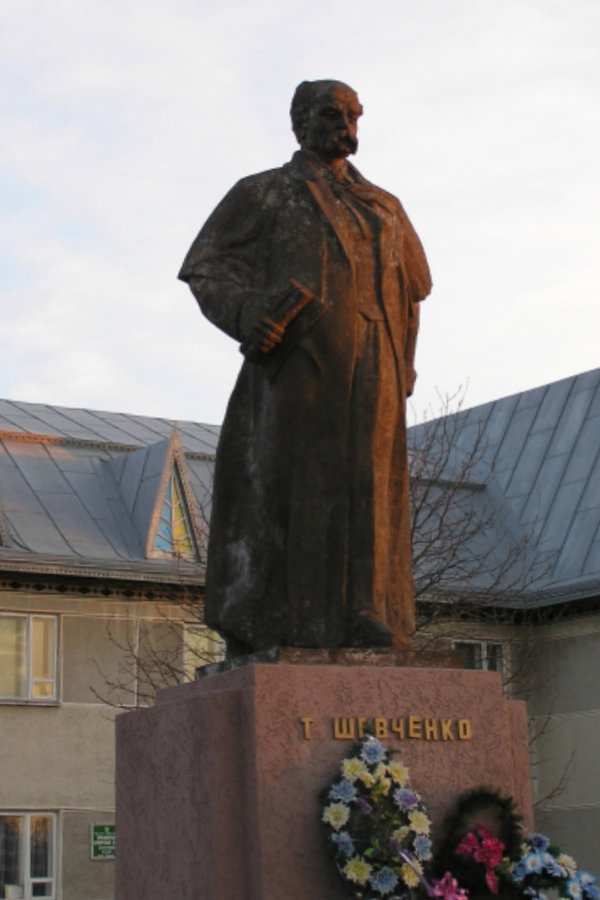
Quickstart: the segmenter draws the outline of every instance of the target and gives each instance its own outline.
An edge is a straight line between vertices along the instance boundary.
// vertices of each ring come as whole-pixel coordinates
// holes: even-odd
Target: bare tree
[[[418,617],[417,646],[429,649],[476,636],[473,624],[502,628],[502,639],[516,649],[505,672],[507,682],[520,683],[520,694],[525,690],[523,674],[532,670],[531,659],[535,646],[520,597],[541,575],[539,561],[532,550],[530,537],[513,521],[495,481],[483,430],[477,423],[465,428],[461,410],[465,392],[461,390],[442,399],[438,415],[409,428],[409,446],[413,556]],[[149,703],[159,688],[193,679],[198,668],[222,658],[224,647],[220,637],[204,626],[201,585],[195,593],[168,594],[154,621],[133,621],[125,636],[109,635],[121,660],[118,677],[106,678],[107,690],[104,701],[129,706]]]
[[[528,609],[522,598],[534,589],[551,564],[551,558],[541,556],[534,546],[533,528],[523,529],[512,514],[494,474],[494,448],[489,447],[481,420],[462,411],[465,393],[460,389],[455,395],[440,398],[440,409],[437,415],[414,426],[409,431],[410,480],[412,519],[413,565],[418,618],[417,645],[428,649],[451,646],[455,643],[491,634],[507,647],[510,665],[503,667],[505,686],[525,692],[525,673],[533,673],[532,657],[537,646],[529,626],[538,616],[538,611]]]

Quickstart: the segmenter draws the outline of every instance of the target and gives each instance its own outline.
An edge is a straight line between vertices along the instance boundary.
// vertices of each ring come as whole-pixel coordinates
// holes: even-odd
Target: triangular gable
[[[130,514],[142,543],[147,558],[162,558],[177,557],[200,562],[203,533],[194,495],[189,483],[186,461],[176,426],[170,439],[157,442],[149,447],[130,452],[109,462],[119,486],[121,495]]]
[[[194,559],[197,555],[191,522],[177,464],[175,463],[172,468],[170,476],[167,482],[164,499],[160,513],[152,547],[149,555],[175,555],[183,558]]]

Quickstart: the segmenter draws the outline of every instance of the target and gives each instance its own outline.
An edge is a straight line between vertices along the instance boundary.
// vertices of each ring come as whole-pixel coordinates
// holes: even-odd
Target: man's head
[[[357,130],[357,121],[363,110],[356,93],[347,85],[341,82],[329,80],[303,81],[296,89],[291,106],[292,126],[297,139],[303,149],[310,150],[326,162],[346,157],[355,153],[358,147]]]

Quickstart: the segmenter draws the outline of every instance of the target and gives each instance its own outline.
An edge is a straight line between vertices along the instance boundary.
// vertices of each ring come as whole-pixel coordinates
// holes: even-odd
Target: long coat
[[[418,322],[418,302],[430,292],[431,280],[422,246],[397,198],[368,183],[351,165],[348,172],[367,198],[380,210],[383,223],[378,239],[378,294],[391,363],[382,378],[393,381],[397,407],[392,417],[363,386],[358,414],[355,401],[359,312],[352,244],[339,202],[321,171],[300,152],[284,167],[242,179],[227,195],[206,222],[187,255],[179,277],[189,283],[206,317],[243,344],[253,308],[267,308],[295,288],[309,303],[288,328],[281,346],[265,356],[264,362],[244,362],[228,406],[217,453],[207,571],[205,621],[257,649],[280,643],[303,647],[333,647],[348,644],[350,621],[358,606],[375,613],[400,640],[411,636],[414,626],[408,506],[405,401],[414,380],[413,360]],[[378,547],[371,566],[386,595],[375,604],[368,596],[358,603],[352,591],[352,552],[364,530],[356,517],[364,516],[365,545]],[[380,484],[363,514],[351,489],[357,459],[365,469],[364,480]]]

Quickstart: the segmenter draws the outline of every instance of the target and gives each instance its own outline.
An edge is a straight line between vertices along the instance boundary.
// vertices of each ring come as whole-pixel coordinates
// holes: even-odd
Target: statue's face
[[[355,92],[347,86],[340,84],[321,88],[316,95],[308,116],[303,135],[302,146],[312,151],[327,162],[356,153],[358,147],[357,130],[358,119],[362,113],[362,107]]]

